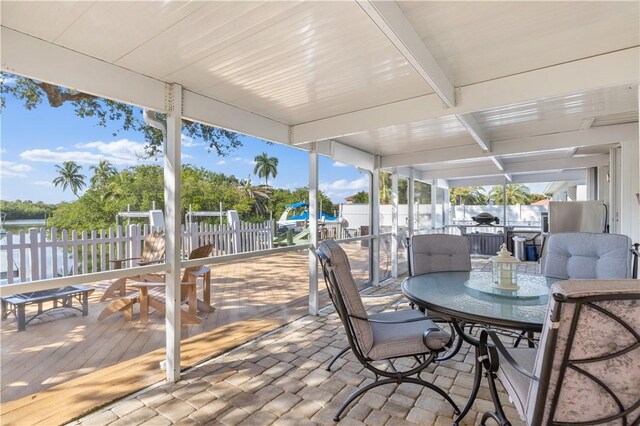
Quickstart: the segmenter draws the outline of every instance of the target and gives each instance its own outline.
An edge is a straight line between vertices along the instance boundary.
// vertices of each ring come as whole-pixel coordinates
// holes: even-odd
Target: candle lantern
[[[517,284],[517,270],[520,260],[512,256],[510,252],[506,249],[506,244],[502,244],[498,253],[497,251],[497,256],[490,258],[492,263],[493,273],[492,286],[499,289],[516,291],[519,288]]]

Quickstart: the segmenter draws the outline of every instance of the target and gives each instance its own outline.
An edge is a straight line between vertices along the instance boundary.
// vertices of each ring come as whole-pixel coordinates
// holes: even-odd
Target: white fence
[[[113,270],[112,260],[139,257],[145,236],[155,230],[148,225],[130,225],[126,227],[119,226],[105,230],[78,233],[74,231],[40,228],[32,228],[27,231],[22,230],[15,234],[8,232],[0,247],[0,279],[8,284],[31,281],[40,279]],[[187,229],[183,228],[181,232],[183,257],[187,258],[191,250],[206,244],[214,244],[213,256],[232,254],[270,249],[273,245],[272,224],[268,221],[263,223],[239,223],[238,226],[202,224],[193,224]]]

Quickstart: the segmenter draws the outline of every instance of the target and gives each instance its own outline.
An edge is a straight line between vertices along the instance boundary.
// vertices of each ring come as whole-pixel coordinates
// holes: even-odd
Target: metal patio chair
[[[438,272],[465,271],[471,271],[472,267],[468,240],[465,236],[442,234],[420,234],[407,238],[408,254],[408,270],[409,276]],[[458,353],[462,345],[462,340],[456,334],[454,328],[447,321],[436,315],[431,315],[426,311],[427,317],[438,323],[445,323],[449,324],[449,330],[454,342],[451,349],[439,357],[438,362],[450,359]]]
[[[422,379],[420,375],[450,343],[450,336],[418,311],[414,310],[391,311],[373,315],[368,315],[348,265],[348,259],[343,249],[334,240],[327,240],[320,243],[316,254],[320,260],[328,293],[344,326],[350,348],[359,362],[375,375],[375,381],[354,391],[341,406],[334,417],[334,421],[339,421],[340,416],[351,403],[370,389],[387,384],[413,383],[424,386],[434,391],[447,400],[457,414],[459,410],[455,403],[442,389]],[[408,370],[398,371],[392,362],[396,359],[409,357],[418,363]]]
[[[550,235],[546,243],[545,252],[541,261],[541,270],[543,275],[563,279],[609,279],[632,278],[633,273],[632,266],[632,246],[629,236],[618,234],[590,233],[558,233]]]
[[[636,425],[640,423],[640,285],[636,279],[620,280],[579,280],[558,282],[551,288],[549,304],[539,349],[506,348],[494,331],[482,330],[478,354],[486,371],[495,411],[483,413],[481,425],[491,418],[501,425],[511,425],[502,409],[494,378],[499,378],[522,419],[530,425],[586,425],[607,424]]]

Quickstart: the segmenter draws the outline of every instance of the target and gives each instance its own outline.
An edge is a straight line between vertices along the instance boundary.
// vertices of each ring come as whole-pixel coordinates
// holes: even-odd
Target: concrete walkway
[[[254,425],[293,425],[334,424],[332,418],[341,403],[359,386],[373,380],[373,375],[362,367],[350,353],[336,363],[332,372],[325,371],[324,364],[347,343],[340,321],[332,308],[327,308],[317,317],[304,317],[268,335],[190,370],[179,383],[165,383],[148,389],[100,410],[73,423],[77,425],[165,425],[169,424]],[[453,409],[433,391],[409,384],[383,386],[369,391],[343,415],[340,425],[452,425]],[[454,359],[431,366],[423,376],[448,392],[460,407],[464,406],[472,384],[473,350],[465,346]],[[392,305],[400,298],[399,287],[401,279],[391,284],[368,290],[364,294],[391,295],[364,299],[370,313],[393,309]],[[483,385],[471,412],[467,415],[462,424],[478,425],[482,413],[493,408],[487,386]],[[500,386],[508,418],[515,425],[523,424]],[[484,269],[484,262],[475,262],[474,269]],[[528,265],[521,265],[524,273]]]

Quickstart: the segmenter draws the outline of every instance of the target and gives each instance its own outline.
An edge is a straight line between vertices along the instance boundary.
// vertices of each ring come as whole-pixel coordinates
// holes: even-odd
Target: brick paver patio
[[[294,425],[333,424],[332,418],[339,406],[358,386],[373,380],[373,375],[362,367],[350,353],[335,363],[332,372],[325,371],[324,364],[347,343],[340,321],[332,308],[325,308],[318,317],[307,316],[226,354],[190,370],[181,382],[160,384],[97,411],[73,423],[77,425],[163,425],[167,424],[258,425]],[[343,415],[340,425],[451,425],[454,411],[440,396],[417,385],[404,384],[383,386],[369,391]],[[472,383],[473,349],[465,345],[454,359],[430,366],[423,376],[448,392],[461,408],[467,400]],[[390,284],[367,290],[362,294],[384,296],[364,299],[371,313],[393,309],[393,304],[401,298],[399,287],[401,279]],[[478,425],[482,413],[493,408],[488,389],[484,383],[472,409],[462,424]],[[523,424],[501,388],[501,397],[508,417],[514,425]],[[523,263],[523,271],[536,272]],[[482,262],[474,265],[478,270],[486,266]]]

